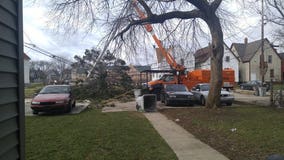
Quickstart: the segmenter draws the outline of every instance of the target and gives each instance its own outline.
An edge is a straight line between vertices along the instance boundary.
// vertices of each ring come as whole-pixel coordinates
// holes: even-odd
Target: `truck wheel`
[[[202,96],[200,100],[202,106],[205,106],[206,102],[205,98]]]

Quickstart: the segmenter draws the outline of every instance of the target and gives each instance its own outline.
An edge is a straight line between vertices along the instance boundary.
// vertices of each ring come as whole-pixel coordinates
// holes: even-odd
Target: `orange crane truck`
[[[186,68],[182,65],[177,63],[170,53],[164,48],[161,42],[155,34],[153,28],[150,24],[145,24],[144,26],[146,30],[150,33],[151,33],[153,39],[157,45],[160,51],[165,58],[167,62],[170,66],[173,71],[172,74],[167,74],[163,75],[160,79],[148,82],[148,86],[151,93],[154,93],[159,94],[164,84],[184,84],[189,89],[190,89],[194,86],[199,83],[209,83],[210,81],[210,70],[204,69],[196,70],[189,72],[186,75]],[[223,72],[223,86],[227,88],[233,88],[235,82],[234,71],[235,70],[229,69],[224,69]],[[133,5],[135,10],[141,19],[143,19],[147,18],[143,11],[142,12],[138,6],[138,4],[137,0],[133,0]]]

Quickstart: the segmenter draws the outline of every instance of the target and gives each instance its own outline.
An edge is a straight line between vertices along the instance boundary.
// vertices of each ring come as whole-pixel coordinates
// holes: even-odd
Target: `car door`
[[[196,86],[192,88],[191,92],[192,92],[195,100],[199,101],[200,99],[201,94],[200,91],[200,85],[196,85]]]

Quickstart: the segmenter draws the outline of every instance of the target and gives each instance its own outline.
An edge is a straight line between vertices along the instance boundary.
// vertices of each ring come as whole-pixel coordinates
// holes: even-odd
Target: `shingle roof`
[[[280,53],[278,54],[281,59],[284,60],[284,53]]]
[[[254,56],[261,46],[261,40],[256,40],[258,41],[252,41],[254,42],[247,43],[247,45],[244,43],[234,43],[231,45],[236,47],[235,48],[237,51],[239,55],[242,62],[249,62],[253,57]],[[263,40],[269,43],[270,42],[266,39]]]
[[[141,72],[147,70],[151,70],[151,66],[134,66],[135,69],[139,72]]]
[[[25,60],[30,60],[31,59],[28,55],[24,53],[23,56]]]
[[[195,63],[202,63],[208,60],[212,53],[212,51],[209,47],[205,47],[205,48],[200,49],[196,51],[194,55],[195,59]]]

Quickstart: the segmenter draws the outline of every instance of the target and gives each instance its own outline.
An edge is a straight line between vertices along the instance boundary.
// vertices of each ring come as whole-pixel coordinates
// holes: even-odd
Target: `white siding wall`
[[[205,62],[201,64],[200,69],[210,69],[211,68],[210,63],[211,65],[210,60],[210,58],[208,58]]]
[[[186,69],[187,67],[187,71],[193,71],[195,68],[195,59],[193,54],[189,54],[184,60],[184,65]]]
[[[185,68],[188,70],[186,71],[190,71],[194,70],[195,62],[194,55],[192,54],[188,54],[180,47],[176,46],[172,48],[171,47],[170,53],[175,59],[175,61],[179,64],[181,64],[181,59],[183,59]],[[154,70],[170,70],[170,66],[169,65],[164,58],[163,61],[160,63],[156,63],[152,65],[151,64],[151,69]],[[158,79],[165,73],[154,73],[156,74],[152,74],[152,79]]]
[[[223,64],[223,68],[230,68],[234,70],[235,74],[235,82],[239,82],[239,62],[238,60],[233,54],[228,47],[224,46],[224,51]],[[228,57],[228,60],[230,61],[227,61],[226,57]]]
[[[25,84],[29,84],[30,82],[30,64],[29,60],[24,60],[24,82]]]
[[[223,69],[226,68],[230,68],[234,70],[235,72],[235,82],[239,82],[239,62],[238,60],[229,49],[228,47],[224,46],[224,50],[223,65]],[[201,69],[210,69],[210,57],[208,60],[201,64]],[[229,57],[229,61],[226,61],[226,57],[228,56]]]
[[[267,62],[268,62],[268,56],[271,55],[272,57],[272,63],[268,63],[268,67],[267,71],[265,75],[265,81],[270,81],[271,79],[270,74],[270,70],[273,69],[274,71],[274,76],[273,80],[278,81],[282,80],[281,79],[281,60],[279,57],[270,46],[267,42],[268,41],[265,41],[264,48],[264,61]],[[259,69],[260,65],[260,61],[261,49],[259,49],[252,59],[251,62],[251,75],[256,75],[256,79],[261,81],[261,77]],[[251,77],[251,80],[253,80],[253,77]]]

